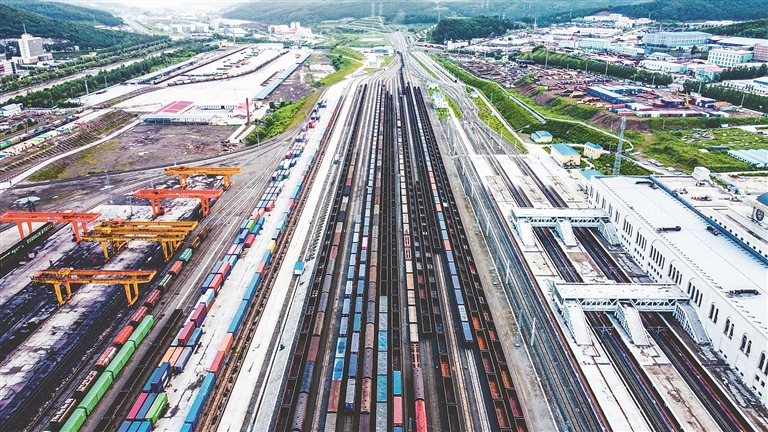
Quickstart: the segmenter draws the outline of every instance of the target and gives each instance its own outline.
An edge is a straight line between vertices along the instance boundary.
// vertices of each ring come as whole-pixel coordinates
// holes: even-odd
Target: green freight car
[[[172,281],[173,277],[171,274],[166,274],[161,280],[158,285],[158,290],[159,288],[162,292],[168,288]]]
[[[85,408],[77,408],[74,412],[69,418],[67,422],[61,427],[60,432],[77,432],[82,426],[85,422],[87,415]]]
[[[104,371],[111,373],[114,378],[116,378],[134,352],[136,347],[134,342],[130,339],[129,339],[116,355]]]
[[[113,381],[113,377],[111,373],[106,370],[99,378],[89,392],[85,396],[78,406],[78,409],[83,408],[88,416],[91,413],[106,392]]]
[[[133,342],[136,347],[142,342],[151,329],[154,323],[154,319],[153,315],[147,315],[135,329],[131,335],[128,340]]]
[[[164,392],[158,395],[145,416],[145,420],[150,421],[154,427],[155,425],[167,406],[168,402],[167,394]]]
[[[184,252],[180,255],[179,260],[180,260],[186,263],[191,259],[193,253],[193,249],[192,248],[188,248],[184,250]]]

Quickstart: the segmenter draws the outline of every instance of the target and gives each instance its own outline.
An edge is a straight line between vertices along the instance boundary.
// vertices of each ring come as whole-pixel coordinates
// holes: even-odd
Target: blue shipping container
[[[393,396],[402,396],[402,375],[401,371],[392,371],[392,376],[393,382],[392,386],[393,392]]]
[[[196,347],[199,342],[202,335],[202,328],[198,327],[196,327],[186,344],[187,347]]]
[[[248,300],[243,300],[234,317],[229,327],[228,332],[232,334],[236,336],[240,326],[244,318],[249,302]]]
[[[383,375],[378,375],[377,378],[376,393],[377,391],[377,402],[387,402],[387,376]]]

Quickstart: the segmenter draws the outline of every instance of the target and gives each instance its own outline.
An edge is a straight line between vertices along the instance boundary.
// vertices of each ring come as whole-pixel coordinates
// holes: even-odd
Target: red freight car
[[[131,335],[134,329],[134,327],[130,325],[126,325],[118,334],[115,338],[113,342],[115,346],[122,347],[126,342]]]

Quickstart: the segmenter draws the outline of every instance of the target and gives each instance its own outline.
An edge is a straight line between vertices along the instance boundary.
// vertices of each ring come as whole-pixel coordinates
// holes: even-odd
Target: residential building
[[[554,144],[550,146],[551,150],[551,156],[562,166],[566,168],[573,167],[578,167],[580,164],[580,157],[582,156],[569,145],[565,144]]]
[[[648,45],[670,47],[687,47],[695,45],[705,45],[711,36],[709,33],[699,32],[659,32],[646,34],[643,38],[643,44]]]
[[[10,61],[4,60],[0,60],[0,76],[10,75],[11,74],[15,74],[16,72],[16,63]]]
[[[718,66],[726,68],[732,67],[747,62],[753,58],[753,51],[742,50],[712,49],[709,52],[707,62]]]
[[[432,94],[432,100],[434,108],[439,109],[446,109],[448,108],[448,104],[442,93],[439,91],[437,91]]]
[[[754,47],[753,56],[752,60],[759,61],[768,61],[768,43],[764,44],[759,44]]]
[[[716,65],[710,64],[705,65],[699,65],[689,66],[688,69],[689,71],[693,71],[695,79],[701,81],[709,82],[717,80],[720,74],[724,69]]]
[[[643,60],[638,65],[642,67],[651,70],[667,72],[672,73],[683,73],[687,71],[687,66],[683,64],[674,63],[665,61],[651,60]]]

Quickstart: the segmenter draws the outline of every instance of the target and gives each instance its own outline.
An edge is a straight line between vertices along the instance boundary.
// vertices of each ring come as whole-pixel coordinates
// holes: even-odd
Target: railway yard
[[[707,337],[714,311],[672,273],[656,276],[621,242],[636,239],[618,216],[536,145],[525,155],[483,124],[465,88],[423,52],[411,53],[400,32],[388,35],[397,52],[387,67],[372,73],[356,73],[322,91],[307,117],[278,136],[252,146],[226,141],[248,126],[255,98],[265,104],[302,89],[308,51],[247,47],[212,56],[202,65],[135,80],[127,86],[145,89],[126,99],[126,85],[93,99],[103,109],[87,109],[58,126],[59,133],[33,145],[20,140],[8,146],[17,150],[0,168],[5,189],[0,196],[0,431],[471,431],[768,430],[763,389],[731,373]],[[438,120],[422,82],[435,78],[465,116]],[[750,343],[740,351],[763,371],[766,348]],[[661,180],[642,177],[636,183],[661,194],[668,190]],[[32,183],[29,176],[58,172],[56,179]],[[682,230],[668,224],[653,231],[665,235]],[[759,257],[750,265],[768,267]]]

